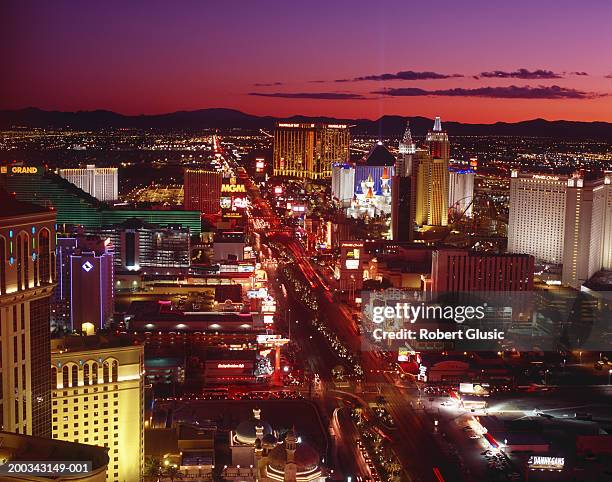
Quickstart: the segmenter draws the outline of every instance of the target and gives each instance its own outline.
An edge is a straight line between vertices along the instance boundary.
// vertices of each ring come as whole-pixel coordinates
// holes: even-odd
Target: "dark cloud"
[[[606,74],[605,78],[610,79],[612,79],[612,73],[607,75]]]
[[[438,90],[429,90],[414,88],[405,88],[387,89],[372,93],[388,96],[400,97],[405,96],[437,96],[460,97],[502,98],[509,99],[587,99],[605,96],[607,94],[600,94],[589,92],[580,91],[575,89],[560,87],[561,86],[540,86],[536,87],[526,86],[519,86],[468,88],[458,88]]]
[[[460,74],[443,74],[435,72],[426,71],[422,72],[412,71],[402,71],[395,73],[387,73],[376,75],[370,75],[357,77],[349,79],[337,79],[333,82],[345,82],[368,81],[404,80],[432,80],[462,77],[464,76]]]
[[[270,83],[257,83],[253,84],[254,86],[259,87],[260,87],[279,86],[284,84],[281,82],[274,82]]]
[[[279,92],[275,93],[266,93],[252,92],[248,94],[254,96],[270,97],[294,99],[309,99],[332,100],[344,100],[367,99],[363,95],[355,93],[335,92],[323,92],[313,93],[309,92],[301,93]]]
[[[522,68],[515,71],[502,71],[498,70],[486,72],[481,72],[478,76],[486,78],[508,78],[531,79],[558,79],[563,77],[563,76],[552,71],[539,69],[532,71]]]
[[[588,76],[590,75],[586,72],[582,71],[575,71],[570,73],[577,76]]]

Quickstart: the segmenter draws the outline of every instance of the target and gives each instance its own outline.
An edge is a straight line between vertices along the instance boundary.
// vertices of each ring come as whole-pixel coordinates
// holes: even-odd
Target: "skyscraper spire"
[[[399,152],[402,154],[409,154],[415,152],[415,146],[412,140],[411,132],[410,130],[409,121],[407,121],[406,129],[403,138],[399,144]]]
[[[435,132],[440,132],[442,131],[441,120],[439,116],[438,116],[435,118],[433,130]]]

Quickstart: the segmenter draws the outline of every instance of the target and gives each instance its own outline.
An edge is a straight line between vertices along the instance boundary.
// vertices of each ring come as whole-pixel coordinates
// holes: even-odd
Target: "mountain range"
[[[382,137],[398,137],[405,131],[406,120],[410,120],[412,135],[423,136],[433,125],[433,119],[421,117],[384,116],[376,120],[362,119],[342,119],[327,117],[294,116],[286,118],[252,115],[233,109],[216,108],[176,112],[163,114],[130,116],[104,110],[70,112],[54,111],[47,111],[36,108],[26,108],[17,110],[0,110],[0,128],[7,129],[15,127],[66,128],[94,130],[106,128],[201,129],[216,128],[225,129],[229,128],[272,129],[276,121],[295,122],[320,122],[343,123],[351,125],[353,132],[375,135]],[[612,123],[535,119],[512,123],[500,122],[489,124],[470,124],[443,120],[443,128],[452,136],[507,136],[561,138],[574,140],[585,139],[612,142]]]

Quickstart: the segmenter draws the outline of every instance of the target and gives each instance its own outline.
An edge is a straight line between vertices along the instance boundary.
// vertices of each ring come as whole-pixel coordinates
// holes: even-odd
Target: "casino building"
[[[276,124],[274,135],[273,162],[273,176],[284,176],[316,180],[330,178],[332,173],[332,164],[337,163],[346,163],[349,159],[349,149],[350,137],[348,125],[342,124],[289,123],[281,122]]]
[[[131,218],[137,218],[144,222],[162,226],[171,225],[181,225],[189,228],[192,234],[199,235],[201,231],[200,210],[169,210],[137,209],[131,206],[116,206],[112,207],[92,196],[58,175],[39,166],[0,165],[0,189],[3,185],[7,191],[15,194],[16,198],[23,201],[31,202],[45,208],[54,208],[58,224],[77,225],[86,228],[95,228],[120,224]]]
[[[55,283],[55,212],[37,205],[20,201],[0,188],[0,430],[49,438],[51,423],[50,376],[48,368],[50,360],[50,300]]]
[[[513,170],[511,174],[508,243],[508,251],[512,253],[525,253],[534,256],[538,262],[563,266],[561,283],[578,288],[599,270],[612,268],[612,174],[608,173],[601,177],[595,177],[578,173],[570,176],[542,173],[529,173]]]
[[[98,168],[94,165],[87,165],[86,168],[68,169],[58,169],[57,173],[62,177],[97,199],[101,201],[113,201],[118,199],[118,168]]]
[[[253,409],[253,415],[250,419],[242,421],[235,430],[230,433],[230,447],[232,455],[232,467],[225,467],[223,474],[225,479],[235,480],[279,481],[298,482],[321,482],[325,481],[325,475],[321,462],[320,454],[310,445],[297,436],[294,429],[287,432],[283,441],[279,441],[279,433],[273,429],[271,425],[261,418],[261,409]],[[240,471],[241,467],[251,469]]]
[[[52,433],[54,439],[104,447],[108,448],[108,472],[106,480],[116,482],[141,480],[144,460],[144,350],[142,345],[133,345],[131,341],[94,334],[89,336],[72,336],[52,340],[52,355],[47,370],[51,374],[52,386]]]
[[[377,142],[360,161],[353,165],[346,163],[334,164],[332,168],[332,196],[338,204],[346,209],[346,215],[354,218],[379,216],[391,213],[392,189],[392,180],[395,170],[396,159],[381,142]]]

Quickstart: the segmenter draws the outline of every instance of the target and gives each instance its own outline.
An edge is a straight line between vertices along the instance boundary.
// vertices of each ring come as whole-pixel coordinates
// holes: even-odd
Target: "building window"
[[[90,369],[89,364],[85,363],[83,369],[84,385],[89,385],[90,381]],[[86,391],[87,393],[87,388]]]
[[[108,362],[104,362],[103,365],[103,381],[104,383],[108,383],[111,381],[109,380],[110,372],[109,364]]]
[[[62,370],[62,383],[64,388],[68,387],[69,383],[69,367],[66,365],[65,364]]]
[[[72,380],[71,380],[73,388],[78,386],[78,369],[77,365],[73,365],[71,369],[72,373]]]
[[[59,387],[57,381],[57,368],[54,366],[53,365],[51,372],[52,370],[52,377],[51,379],[52,383],[52,387],[60,388]],[[54,396],[56,396],[56,395],[54,392]]]
[[[98,383],[98,364],[97,362],[93,362],[91,367],[92,373],[91,372],[92,378],[92,384],[95,385]]]
[[[6,241],[4,237],[0,236],[0,294],[6,294],[6,264],[7,260],[6,247]]]
[[[43,228],[38,235],[39,254],[37,258],[39,266],[40,285],[47,284],[50,282],[50,234],[48,228]]]
[[[113,382],[117,382],[118,380],[118,363],[116,360],[112,362],[112,380]],[[115,389],[117,389],[117,386],[115,386]]]
[[[17,288],[19,291],[23,289],[22,278],[23,278],[22,267],[22,238],[19,234],[16,239],[17,257],[16,256],[17,266]]]

